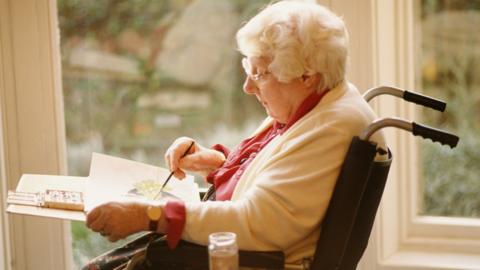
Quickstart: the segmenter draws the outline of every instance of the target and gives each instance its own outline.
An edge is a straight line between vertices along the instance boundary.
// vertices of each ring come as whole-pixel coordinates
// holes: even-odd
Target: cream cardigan
[[[239,249],[250,250],[282,250],[286,254],[286,263],[298,263],[304,258],[313,256],[316,242],[319,236],[322,222],[341,166],[353,136],[359,135],[364,128],[375,119],[374,113],[353,85],[345,82],[328,92],[316,107],[299,120],[282,135],[277,136],[262,150],[257,155],[242,175],[234,191],[231,201],[186,203],[186,223],[182,238],[195,243],[208,244],[208,235],[213,232],[224,231],[236,232]],[[272,118],[267,118],[255,133],[262,131],[273,123]],[[372,139],[384,146],[383,136],[377,132]]]

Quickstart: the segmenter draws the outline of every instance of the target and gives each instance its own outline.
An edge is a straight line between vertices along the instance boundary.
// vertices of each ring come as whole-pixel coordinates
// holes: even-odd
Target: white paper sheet
[[[141,201],[146,201],[151,200],[158,191],[170,173],[167,169],[142,163],[120,158],[97,153],[93,153],[92,155],[89,179],[85,194],[85,211],[89,211],[94,207],[109,201],[126,201],[130,200]],[[165,189],[169,193],[179,198],[184,201],[200,201],[198,185],[194,181],[193,176],[188,175],[185,179],[179,180],[174,177],[169,181]],[[159,200],[172,199],[168,196],[161,196]]]

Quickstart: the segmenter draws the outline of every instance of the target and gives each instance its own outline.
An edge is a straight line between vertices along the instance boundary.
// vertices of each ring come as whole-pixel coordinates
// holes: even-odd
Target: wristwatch
[[[159,205],[149,205],[147,208],[147,215],[149,219],[149,231],[151,231],[156,232],[158,228],[158,224],[160,219],[162,215],[162,207]]]

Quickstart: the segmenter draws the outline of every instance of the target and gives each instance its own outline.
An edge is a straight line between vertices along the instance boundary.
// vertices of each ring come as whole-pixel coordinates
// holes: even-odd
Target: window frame
[[[2,58],[0,64],[0,93],[2,124],[1,160],[2,176],[1,197],[5,199],[7,190],[14,190],[22,173],[56,174],[66,174],[64,120],[62,99],[59,54],[59,44],[55,1],[45,0],[0,0],[0,54]],[[4,269],[72,269],[70,231],[69,222],[36,217],[31,217],[16,215],[6,215],[2,203],[2,235],[6,236],[3,241],[2,262]]]
[[[370,239],[369,245],[359,265],[360,269],[477,269],[480,264],[480,219],[424,216],[418,215],[422,198],[420,193],[421,169],[416,167],[419,162],[419,139],[403,131],[391,129],[385,129],[387,142],[392,150],[394,157],[387,184]],[[416,71],[415,54],[418,44],[415,39],[416,9],[420,8],[420,0],[361,0],[353,2],[346,0],[324,0],[319,2],[331,8],[338,14],[344,17],[350,33],[350,64],[348,77],[361,89],[368,89],[374,85],[393,85],[407,89],[420,89],[415,80]],[[391,97],[380,97],[370,103],[379,117],[396,116],[412,120],[419,119],[418,107]],[[369,73],[364,70],[374,71]]]
[[[395,131],[392,137],[387,132],[388,142],[394,153],[394,159],[389,179],[379,211],[372,239],[377,242],[372,247],[377,258],[376,269],[477,269],[480,264],[480,219],[445,217],[422,216],[418,214],[422,198],[419,184],[421,180],[421,170],[418,166],[419,162],[419,139],[402,131]],[[373,37],[375,41],[373,48],[376,54],[375,68],[377,76],[375,80],[377,85],[391,84],[408,89],[418,89],[415,75],[418,68],[415,61],[415,53],[419,43],[415,39],[416,12],[420,5],[420,0],[400,0],[390,1],[372,0],[373,16]],[[414,120],[419,118],[419,112],[416,106],[402,102],[396,101],[392,103],[386,103],[390,108],[380,105],[377,112],[382,116],[395,115]]]

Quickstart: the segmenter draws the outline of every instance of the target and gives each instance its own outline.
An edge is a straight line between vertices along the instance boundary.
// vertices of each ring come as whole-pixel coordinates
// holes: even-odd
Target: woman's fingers
[[[87,215],[87,227],[96,232],[100,232],[104,230],[105,225],[106,221],[106,215],[103,210],[103,206],[99,206],[94,209],[88,214]]]
[[[200,151],[193,154],[187,156],[180,160],[179,167],[186,170],[195,171],[211,171],[216,169],[222,165],[225,159],[222,153],[217,151],[208,149],[205,149]]]
[[[177,169],[174,173],[175,178],[180,179],[178,180],[183,180],[186,176],[185,172],[179,169]]]
[[[110,235],[106,237],[108,238],[107,239],[111,242],[115,242],[123,238],[114,235]]]
[[[110,202],[105,204],[104,204],[97,207],[87,214],[87,226],[94,231],[99,233],[113,242],[124,238],[129,235],[146,229],[148,222],[148,218],[146,215],[146,205],[138,203],[127,202],[123,203],[119,202]]]
[[[170,159],[169,150],[168,148],[164,156],[165,162],[165,164],[169,170],[170,168]]]
[[[98,206],[87,213],[86,220],[86,226],[90,228],[92,222],[93,222],[99,217],[101,213],[101,210]]]
[[[175,140],[173,144],[167,149],[165,156],[165,160],[166,164],[170,171],[177,171],[179,168],[179,161],[184,155],[193,141],[193,139],[186,137],[182,137],[176,140]],[[196,147],[192,147],[187,154],[196,152]]]
[[[185,170],[191,171],[195,171],[196,169],[197,164],[196,164],[198,161],[198,156],[202,154],[199,153],[193,153],[195,154],[188,155],[183,158],[180,160],[179,161],[179,167]]]
[[[197,143],[194,143],[190,149],[188,148],[192,145],[193,139],[186,137],[182,137],[174,141],[165,154],[165,162],[169,170],[172,171],[177,179],[181,179],[185,178],[185,171],[191,171],[203,174],[207,174],[221,166],[225,160],[225,156],[221,152],[203,147]],[[188,149],[188,152],[185,156],[185,154]]]

